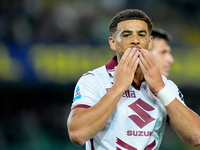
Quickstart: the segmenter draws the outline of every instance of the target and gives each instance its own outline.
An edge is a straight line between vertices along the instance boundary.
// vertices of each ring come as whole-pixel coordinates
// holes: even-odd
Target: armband
[[[170,103],[175,99],[175,97],[166,86],[160,90],[157,94],[157,96],[161,102],[162,102],[164,106],[166,106]]]

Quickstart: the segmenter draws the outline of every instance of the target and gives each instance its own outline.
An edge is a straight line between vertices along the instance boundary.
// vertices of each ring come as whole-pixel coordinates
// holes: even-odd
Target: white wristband
[[[157,94],[157,96],[163,104],[165,106],[166,106],[175,99],[175,97],[169,90],[166,86],[164,88],[160,90]]]

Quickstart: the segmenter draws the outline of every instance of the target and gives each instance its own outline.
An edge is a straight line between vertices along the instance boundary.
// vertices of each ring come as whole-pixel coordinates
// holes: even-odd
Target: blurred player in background
[[[169,43],[171,40],[172,39],[170,34],[166,31],[162,29],[158,28],[154,28],[151,35],[153,36],[153,40],[152,47],[150,51],[154,60],[159,68],[162,75],[166,76],[167,77],[169,76],[169,72],[171,64],[174,62],[174,59],[171,53],[171,46],[170,48]]]

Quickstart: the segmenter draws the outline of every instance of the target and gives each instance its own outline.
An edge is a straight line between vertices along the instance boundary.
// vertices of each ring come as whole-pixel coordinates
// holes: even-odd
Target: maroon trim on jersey
[[[76,108],[90,108],[91,106],[83,104],[79,104],[75,106],[70,110],[72,110]]]
[[[155,148],[156,143],[155,139],[152,143],[147,146],[144,150],[153,150],[154,146]]]
[[[86,73],[82,76],[90,75],[88,74],[95,76],[93,73]]]
[[[91,145],[91,150],[95,150],[94,147],[93,139],[94,138],[90,139]]]
[[[149,88],[152,94],[156,97],[157,97],[157,95],[153,90]]]
[[[115,67],[116,66],[118,65],[117,60],[117,56],[113,56],[110,60],[106,65],[106,68],[109,74],[109,70],[113,70]]]
[[[133,82],[132,81],[132,85],[136,90],[140,90],[140,86],[138,86]],[[141,84],[140,83],[140,85],[141,85]]]
[[[138,150],[136,148],[128,144],[121,140],[122,139],[117,138],[117,142],[116,143],[120,146],[126,149],[131,150]],[[117,150],[121,150],[121,149],[117,147]]]

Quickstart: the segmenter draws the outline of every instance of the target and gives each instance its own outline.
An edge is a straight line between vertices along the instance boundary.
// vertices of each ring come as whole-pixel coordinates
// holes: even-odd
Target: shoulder
[[[100,78],[100,76],[102,76],[105,74],[106,70],[103,68],[106,68],[102,66],[102,67],[95,69],[84,74],[82,76],[78,81],[75,88],[74,92],[74,96],[73,107],[78,104],[83,104],[89,106],[91,106],[95,104],[102,96],[105,92],[106,90],[103,83],[104,77]],[[100,74],[104,74],[102,75]]]
[[[106,70],[105,66],[103,66],[98,68],[97,68],[91,71],[89,71],[86,73],[84,73],[80,79],[81,80],[89,80],[89,81],[93,80],[97,80],[99,78],[106,76],[108,74]]]
[[[177,86],[173,81],[162,75],[162,78],[164,82],[167,87],[177,87]]]
[[[77,85],[82,85],[93,88],[102,87],[104,84],[105,81],[106,83],[109,79],[109,75],[105,67],[106,66],[102,66],[102,67],[97,68],[82,75],[82,77],[78,80]]]
[[[162,75],[162,78],[165,84],[170,90],[171,91],[177,91],[178,90],[178,86],[171,80]]]

